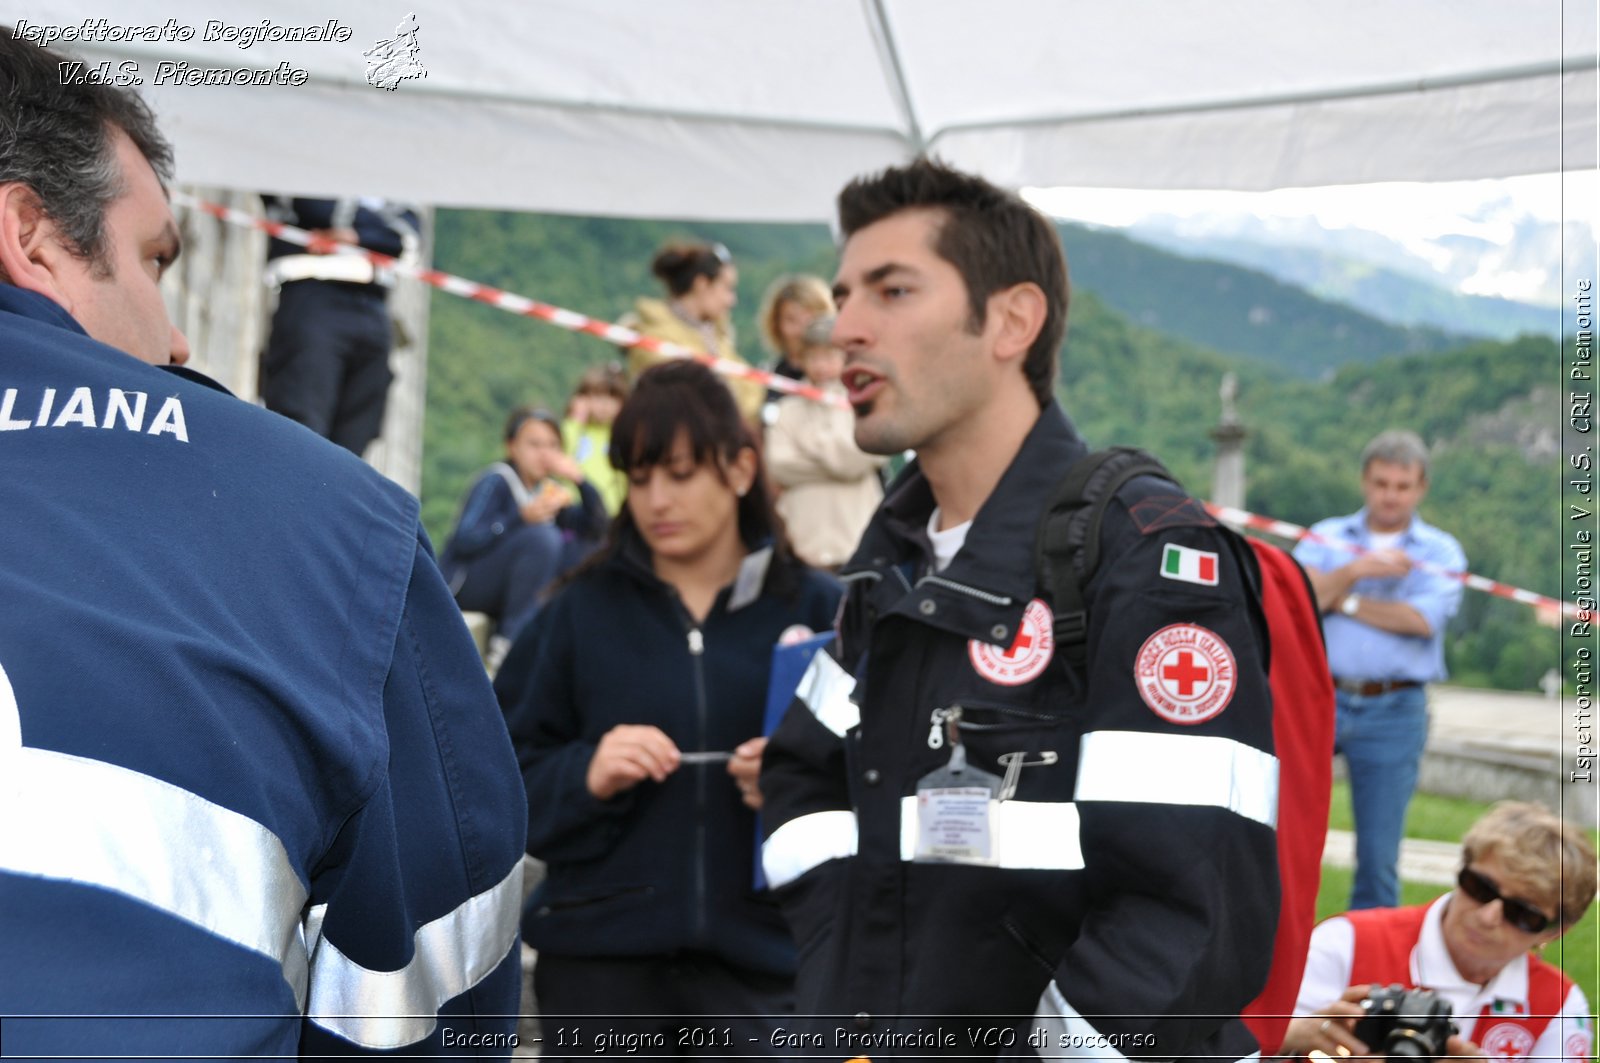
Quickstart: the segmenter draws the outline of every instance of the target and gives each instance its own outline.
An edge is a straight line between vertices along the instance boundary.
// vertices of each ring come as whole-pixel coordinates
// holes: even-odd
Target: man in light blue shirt
[[[1322,613],[1329,660],[1337,690],[1336,752],[1346,757],[1356,829],[1356,871],[1349,908],[1393,907],[1399,903],[1398,858],[1407,807],[1416,782],[1428,728],[1425,683],[1444,679],[1443,630],[1459,606],[1463,585],[1441,571],[1464,572],[1467,562],[1457,539],[1417,518],[1415,510],[1427,491],[1427,448],[1414,432],[1392,429],[1376,436],[1361,453],[1364,507],[1355,514],[1320,521],[1294,553],[1309,574]]]

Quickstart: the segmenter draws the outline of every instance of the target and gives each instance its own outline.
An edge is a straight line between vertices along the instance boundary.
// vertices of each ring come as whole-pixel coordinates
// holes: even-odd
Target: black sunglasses
[[[1515,928],[1531,934],[1536,934],[1543,931],[1553,922],[1552,918],[1523,900],[1505,897],[1494,882],[1474,870],[1464,867],[1458,875],[1457,884],[1461,891],[1478,904],[1487,904],[1496,900],[1501,901],[1504,918]]]

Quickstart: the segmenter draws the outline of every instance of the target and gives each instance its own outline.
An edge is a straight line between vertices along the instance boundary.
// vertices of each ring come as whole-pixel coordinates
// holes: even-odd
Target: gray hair
[[[0,185],[16,183],[31,189],[43,213],[56,224],[68,249],[94,266],[103,275],[111,271],[104,215],[110,203],[125,191],[122,170],[114,149],[113,130],[118,128],[129,137],[164,184],[171,179],[173,158],[170,146],[158,130],[152,112],[136,93],[98,81],[84,64],[84,84],[67,84],[59,64],[72,61],[68,57],[16,37],[13,27],[0,25]]]
[[[1427,481],[1429,459],[1427,446],[1416,432],[1402,429],[1390,429],[1379,434],[1366,445],[1361,454],[1360,464],[1363,474],[1374,460],[1408,467],[1419,466],[1423,481]]]
[[[831,314],[825,314],[812,321],[805,330],[802,336],[801,344],[802,348],[813,347],[830,347],[834,345],[832,335],[837,318]]]

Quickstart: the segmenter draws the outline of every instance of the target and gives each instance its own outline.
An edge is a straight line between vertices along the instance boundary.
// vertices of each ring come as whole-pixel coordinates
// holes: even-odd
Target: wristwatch
[[[1345,596],[1339,606],[1339,611],[1344,615],[1348,617],[1354,617],[1359,607],[1361,599],[1359,595],[1352,593]]]

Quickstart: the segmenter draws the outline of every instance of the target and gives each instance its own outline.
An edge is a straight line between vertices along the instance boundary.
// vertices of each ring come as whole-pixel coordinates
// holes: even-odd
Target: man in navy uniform
[[[394,271],[355,254],[313,254],[284,240],[269,241],[267,278],[280,288],[262,368],[262,397],[265,405],[359,455],[380,435],[392,374],[389,364],[392,330],[386,299],[395,282]],[[411,263],[417,259],[420,223],[416,212],[392,201],[372,197],[323,199],[266,196],[269,218]]]
[[[184,370],[188,343],[168,319],[158,284],[181,242],[164,190],[172,153],[135,94],[99,83],[63,84],[57,55],[0,31],[0,603],[0,1005],[7,1053],[48,1056],[289,1056],[401,1049],[414,1054],[510,1047],[518,992],[517,921],[525,808],[517,767],[484,673],[418,524],[416,501],[347,453]]]
[[[1034,569],[1039,522],[1065,472],[1090,452],[1054,396],[1057,351],[1064,333],[1068,293],[1065,261],[1052,225],[1018,198],[980,179],[922,160],[850,183],[838,198],[844,243],[834,289],[857,445],[874,454],[916,449],[918,459],[896,480],[841,575],[849,589],[835,642],[815,659],[763,757],[764,868],[795,931],[801,958],[796,1013],[831,1015],[820,1031],[831,1046],[870,1056],[959,1054],[1241,1059],[1257,1049],[1238,1012],[1263,986],[1271,957],[1278,903],[1275,838],[1277,779],[1266,668],[1266,632],[1249,565],[1197,502],[1163,479],[1138,477],[1116,492],[1106,510],[1097,573],[1086,585],[1087,663],[1075,667],[1055,643],[1054,604]]]

